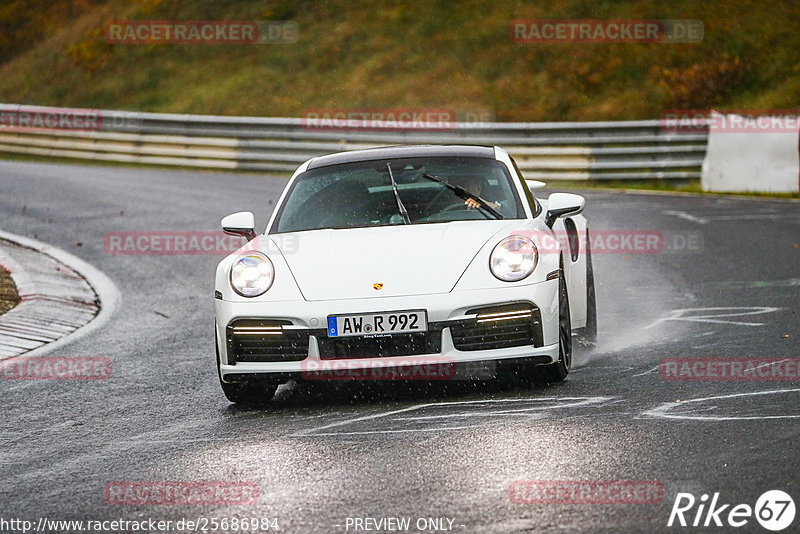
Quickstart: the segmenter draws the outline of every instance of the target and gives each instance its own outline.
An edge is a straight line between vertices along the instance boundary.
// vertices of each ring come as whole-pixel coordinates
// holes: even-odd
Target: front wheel
[[[587,347],[594,347],[597,342],[597,316],[595,286],[595,282],[592,263],[591,250],[589,246],[588,231],[587,232],[586,272],[587,299],[586,320],[586,326],[581,331],[577,338],[580,344]]]
[[[555,363],[540,366],[535,369],[535,374],[534,378],[536,382],[541,384],[552,383],[559,383],[564,380],[570,371],[572,359],[572,344],[570,310],[566,284],[562,266],[559,278],[559,359]]]

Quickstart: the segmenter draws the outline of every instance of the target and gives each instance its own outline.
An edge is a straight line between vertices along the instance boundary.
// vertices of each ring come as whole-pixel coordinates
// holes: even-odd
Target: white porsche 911
[[[257,236],[252,212],[238,212],[222,219],[223,232],[247,237],[249,244],[220,262],[216,270],[215,289],[217,363],[221,386],[229,401],[249,403],[270,400],[278,385],[291,379],[342,378],[378,379],[388,376],[439,379],[435,371],[485,363],[513,368],[543,382],[561,382],[571,369],[573,332],[591,344],[596,338],[595,296],[586,220],[582,215],[584,197],[558,192],[538,200],[531,189],[543,184],[525,181],[512,158],[502,148],[477,146],[401,146],[353,151],[315,157],[302,164],[290,179],[263,234]]]

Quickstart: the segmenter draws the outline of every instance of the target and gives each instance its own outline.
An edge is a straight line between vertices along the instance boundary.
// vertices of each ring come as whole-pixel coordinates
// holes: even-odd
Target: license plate
[[[426,311],[422,310],[376,313],[328,316],[328,337],[334,337],[363,336],[420,332],[427,331]]]

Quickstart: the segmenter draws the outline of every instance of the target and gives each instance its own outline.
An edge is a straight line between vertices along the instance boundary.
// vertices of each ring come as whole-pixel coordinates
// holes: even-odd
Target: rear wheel
[[[277,390],[278,384],[273,382],[264,380],[241,382],[224,382],[221,376],[219,347],[217,341],[216,331],[215,334],[216,359],[219,382],[225,396],[232,403],[247,405],[263,405],[269,402],[272,398]]]
[[[559,324],[558,328],[559,338],[559,357],[558,361],[551,364],[540,366],[536,368],[534,378],[537,383],[558,383],[563,381],[570,371],[572,360],[572,344],[570,311],[566,283],[564,276],[562,263],[559,279]]]

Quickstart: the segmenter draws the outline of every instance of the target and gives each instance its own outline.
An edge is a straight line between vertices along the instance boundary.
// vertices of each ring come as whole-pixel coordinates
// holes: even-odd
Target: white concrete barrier
[[[710,119],[707,150],[702,167],[702,187],[704,191],[757,192],[800,192],[800,142],[798,112],[792,118],[788,114],[752,116],[713,113]]]

